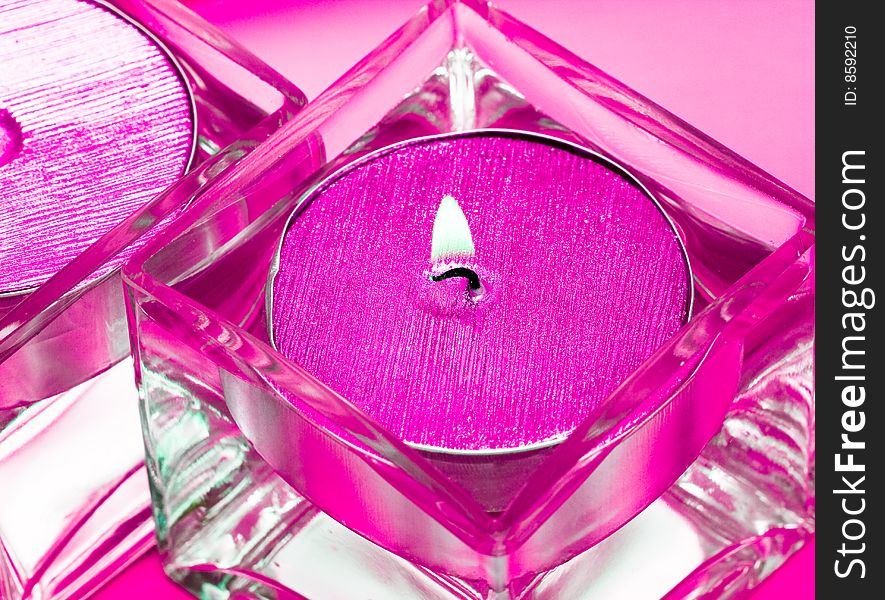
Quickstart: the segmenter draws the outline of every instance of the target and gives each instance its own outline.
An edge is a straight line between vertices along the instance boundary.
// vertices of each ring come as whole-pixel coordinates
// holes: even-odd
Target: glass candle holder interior
[[[302,94],[234,43],[217,44],[224,37],[175,2],[40,0],[33,2],[0,2],[0,71],[4,74],[0,95],[0,393],[0,596],[5,598],[64,597],[87,593],[153,543],[128,339],[118,266],[163,229],[163,222],[189,202],[194,186],[170,187],[188,170],[198,182],[216,177],[304,103]]]
[[[482,3],[432,3],[237,166],[227,184],[208,185],[191,208],[169,226],[176,239],[144,249],[126,268],[145,435],[161,550],[169,573],[197,593],[259,597],[644,598],[735,595],[753,586],[800,545],[812,529],[811,348],[813,220],[812,203],[660,108],[510,17]],[[690,320],[635,369],[557,444],[530,463],[499,460],[493,470],[520,482],[503,506],[491,506],[456,474],[476,468],[475,461],[451,457],[456,469],[424,454],[356,398],[341,397],[327,382],[271,346],[266,283],[287,225],[321,206],[299,205],[317,185],[391,145],[451,132],[504,129],[548,136],[589,149],[633,174],[674,223],[691,262],[695,300]]]

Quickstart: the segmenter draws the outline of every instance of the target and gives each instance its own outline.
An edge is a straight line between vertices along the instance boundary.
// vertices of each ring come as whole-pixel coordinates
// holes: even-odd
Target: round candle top
[[[685,322],[690,303],[689,270],[683,248],[669,220],[636,183],[587,151],[534,135],[474,132],[411,142],[392,147],[344,169],[318,187],[293,218],[281,244],[278,266],[272,285],[272,335],[276,348],[411,445],[433,450],[463,452],[527,448],[561,440]]]
[[[0,293],[24,291],[42,283],[120,221],[176,180],[183,172],[191,155],[193,123],[190,98],[177,69],[162,49],[134,25],[99,5],[79,0],[0,0]],[[106,273],[125,259],[125,254],[104,269]]]

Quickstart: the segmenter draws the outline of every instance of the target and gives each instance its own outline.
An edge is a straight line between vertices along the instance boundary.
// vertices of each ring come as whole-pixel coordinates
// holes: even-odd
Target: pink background
[[[666,2],[650,0],[496,0],[496,4],[659,103],[812,199],[814,190],[814,17],[812,0],[673,0]],[[300,86],[311,99],[423,5],[423,0],[254,0],[190,0],[192,6]],[[110,583],[97,597],[103,600],[150,598],[184,599],[190,597],[163,578],[158,557],[151,552]],[[753,600],[813,599],[813,542],[794,556],[752,595]]]

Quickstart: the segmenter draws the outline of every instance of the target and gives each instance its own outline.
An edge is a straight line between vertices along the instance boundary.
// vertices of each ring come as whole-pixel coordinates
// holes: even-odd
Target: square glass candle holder
[[[138,27],[168,54],[190,95],[194,132],[187,179],[163,192],[123,220],[40,287],[0,296],[0,598],[83,598],[153,544],[153,527],[140,430],[123,291],[119,270],[108,266],[118,255],[130,253],[192,201],[200,185],[218,177],[305,104],[302,93],[258,59],[178,3],[170,0],[112,0],[97,3]]]
[[[482,2],[432,2],[224,176],[205,186],[194,204],[169,226],[168,237],[141,250],[123,269],[159,545],[168,574],[202,598],[542,599],[734,597],[753,587],[805,541],[813,530],[813,401],[811,366],[813,298],[813,203],[648,100],[510,16]],[[635,371],[575,432],[526,469],[513,499],[494,511],[457,481],[457,473],[401,440],[272,347],[269,338],[265,288],[286,222],[315,183],[367,153],[400,141],[465,130],[525,131],[558,137],[591,149],[629,170],[659,201],[685,242],[693,270],[695,305],[686,326]]]

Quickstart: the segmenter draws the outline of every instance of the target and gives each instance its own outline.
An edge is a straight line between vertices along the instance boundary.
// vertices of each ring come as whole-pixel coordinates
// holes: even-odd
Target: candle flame
[[[472,257],[476,254],[469,225],[466,216],[455,198],[450,195],[445,195],[442,200],[437,210],[432,229],[431,260],[435,261],[459,257]]]

